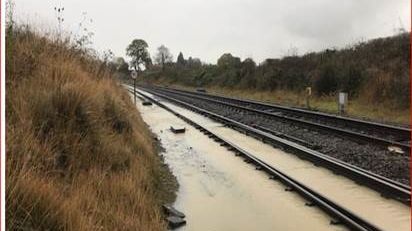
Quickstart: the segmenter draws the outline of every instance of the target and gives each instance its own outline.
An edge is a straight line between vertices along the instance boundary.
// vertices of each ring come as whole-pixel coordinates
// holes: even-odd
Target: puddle
[[[161,143],[165,150],[162,154],[173,173],[177,178],[180,186],[174,206],[179,210],[185,213],[187,225],[177,230],[215,231],[229,230],[347,230],[342,226],[329,225],[330,217],[316,207],[308,207],[304,205],[306,201],[297,194],[285,191],[285,186],[275,181],[269,180],[267,175],[255,169],[253,165],[246,164],[243,159],[236,156],[197,130],[163,109],[155,105],[149,107],[143,106],[138,101],[137,106],[141,112],[144,120],[155,134],[161,139]],[[169,129],[172,123],[186,127],[186,132],[182,134],[174,134]],[[221,125],[209,120],[206,125],[224,129]]]
[[[166,101],[161,102],[182,114],[203,125],[218,135],[229,139],[247,151],[253,154],[267,163],[288,174],[295,179],[309,186],[316,191],[335,201],[339,201],[340,204],[354,212],[365,219],[375,224],[383,230],[402,230],[409,231],[411,222],[410,211],[409,207],[397,201],[389,199],[385,199],[378,193],[366,187],[361,186],[342,176],[335,175],[330,171],[324,168],[314,166],[311,162],[301,160],[294,155],[282,151],[274,148],[255,139],[223,126],[205,117],[185,109],[176,106]],[[251,172],[245,175],[251,174],[255,177],[256,173]],[[245,174],[240,172],[242,178]],[[252,180],[251,185],[256,185]],[[241,166],[233,166],[236,169]],[[294,213],[284,212],[290,215]],[[207,153],[209,157],[212,154]]]

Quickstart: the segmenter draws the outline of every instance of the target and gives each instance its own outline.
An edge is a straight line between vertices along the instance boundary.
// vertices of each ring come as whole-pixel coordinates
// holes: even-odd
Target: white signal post
[[[132,71],[131,76],[132,80],[133,78],[134,84],[134,91],[133,89],[134,97],[134,104],[136,104],[136,85],[137,75],[137,71]]]
[[[348,98],[348,93],[344,92],[339,92],[338,97],[338,109],[340,114],[345,114],[346,110],[347,110]]]

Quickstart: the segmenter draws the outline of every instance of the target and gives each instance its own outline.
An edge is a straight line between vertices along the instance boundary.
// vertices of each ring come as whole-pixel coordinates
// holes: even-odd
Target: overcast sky
[[[94,20],[86,25],[89,30],[94,32],[93,45],[99,51],[110,49],[118,56],[125,56],[125,48],[136,37],[147,41],[152,57],[157,47],[163,44],[168,47],[176,58],[181,50],[185,56],[199,57],[203,61],[215,64],[218,57],[224,53],[229,52],[244,59],[250,57],[260,62],[267,58],[280,58],[296,48],[299,55],[311,51],[317,51],[330,47],[341,47],[362,40],[391,35],[401,27],[410,30],[410,0],[244,0],[86,0],[14,0],[16,18],[44,27],[57,27],[54,6],[64,6],[64,29],[78,34],[78,25],[82,20],[83,11],[87,13],[87,18]]]

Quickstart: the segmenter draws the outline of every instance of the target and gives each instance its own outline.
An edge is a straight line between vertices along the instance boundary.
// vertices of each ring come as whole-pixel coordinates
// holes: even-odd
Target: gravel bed
[[[333,133],[320,130],[292,123],[287,123],[283,121],[259,114],[229,107],[223,105],[185,96],[173,94],[173,97],[196,106],[235,120],[248,125],[256,125],[303,140],[317,147],[317,151],[370,171],[396,181],[409,185],[409,165],[410,157],[406,154],[393,154],[381,146],[376,146],[352,140],[345,139]],[[171,95],[169,92],[165,94]]]
[[[205,94],[199,95],[195,93],[179,92],[179,94],[191,94],[197,96],[205,97],[210,99],[217,100],[222,102],[229,103],[257,110],[264,111],[271,113],[276,113],[282,116],[286,116],[290,118],[297,119],[338,128],[351,131],[362,134],[389,140],[402,142],[409,145],[410,138],[410,134],[408,133],[391,130],[385,129],[377,129],[374,127],[364,125],[354,124],[349,121],[344,122],[344,121],[332,119],[332,118],[321,117],[313,115],[296,112],[280,109],[275,108],[268,106],[256,104],[225,98],[218,96]]]

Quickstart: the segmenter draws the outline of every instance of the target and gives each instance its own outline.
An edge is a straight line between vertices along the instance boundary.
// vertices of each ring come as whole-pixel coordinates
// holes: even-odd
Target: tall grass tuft
[[[77,47],[68,39],[63,41],[40,35],[26,26],[14,27],[7,30],[6,45],[6,108],[7,131],[6,142],[6,209],[7,213],[6,224],[8,230],[161,230],[166,229],[158,206],[161,199],[157,196],[162,189],[159,171],[161,164],[154,147],[150,134],[126,92],[119,87],[103,63],[93,56],[90,52]]]

